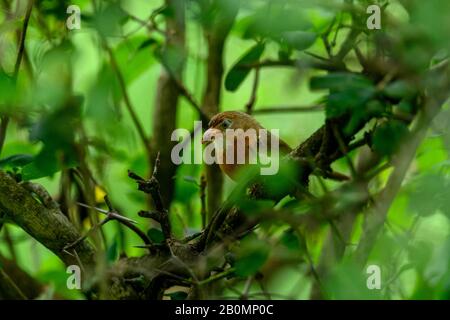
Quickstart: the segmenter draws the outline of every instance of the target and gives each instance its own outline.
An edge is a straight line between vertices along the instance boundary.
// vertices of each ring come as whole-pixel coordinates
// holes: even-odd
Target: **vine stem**
[[[21,64],[25,50],[25,43],[26,35],[34,3],[34,0],[29,0],[27,6],[21,34],[20,35],[18,52],[16,58],[13,74],[13,80],[14,84],[16,84]],[[10,118],[9,115],[4,115],[1,117],[0,132],[0,156],[2,151],[5,142],[7,130]]]

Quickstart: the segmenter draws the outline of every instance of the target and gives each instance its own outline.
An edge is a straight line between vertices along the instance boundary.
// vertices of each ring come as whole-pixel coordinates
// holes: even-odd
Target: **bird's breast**
[[[239,139],[236,137],[233,139],[227,139],[224,143],[223,148],[218,148],[218,155],[220,160],[219,165],[222,171],[234,180],[236,180],[244,168],[249,165],[256,164],[257,160],[257,140],[251,138]]]

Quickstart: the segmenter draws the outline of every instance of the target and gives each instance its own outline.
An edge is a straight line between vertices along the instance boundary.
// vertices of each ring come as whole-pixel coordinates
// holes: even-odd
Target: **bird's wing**
[[[278,137],[271,133],[269,139],[271,140],[268,142],[269,146],[270,147],[273,140],[278,139],[279,147],[279,154],[281,155],[285,155],[289,154],[292,150],[292,148],[284,141]],[[269,150],[270,152],[270,149]]]

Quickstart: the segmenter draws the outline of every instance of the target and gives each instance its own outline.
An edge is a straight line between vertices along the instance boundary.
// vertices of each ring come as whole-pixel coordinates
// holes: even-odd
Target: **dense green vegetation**
[[[414,0],[126,0],[2,0],[0,20],[0,298],[5,299],[187,299],[231,298],[236,299],[448,299],[450,295],[450,189],[449,170],[450,144],[449,77],[450,1]],[[232,181],[215,166],[172,163],[172,131],[182,127],[194,133],[194,121],[203,120],[203,130],[213,115],[225,110],[238,110],[251,114],[267,129],[280,129],[280,137],[293,148],[277,175],[259,178],[252,171],[240,181]],[[81,266],[82,290],[68,288],[69,265]],[[80,7],[80,29],[67,28],[67,20],[77,19],[74,11],[66,12],[71,4]],[[379,267],[381,288],[370,288]],[[381,29],[368,28],[368,19],[379,21]],[[381,14],[366,9],[375,3]]]

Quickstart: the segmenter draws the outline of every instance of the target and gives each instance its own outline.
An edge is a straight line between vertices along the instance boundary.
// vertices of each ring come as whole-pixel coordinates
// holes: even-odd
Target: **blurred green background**
[[[153,11],[164,4],[160,1],[147,0],[107,1],[60,1],[38,0],[29,27],[26,42],[29,64],[34,71],[34,80],[30,81],[23,69],[19,74],[16,94],[9,98],[10,83],[6,75],[11,73],[17,51],[15,30],[20,26],[21,18],[8,19],[4,8],[1,13],[0,42],[1,88],[2,102],[13,99],[16,106],[14,110],[5,110],[13,116],[0,159],[20,154],[41,155],[44,165],[22,169],[33,181],[41,184],[56,198],[60,190],[60,167],[44,152],[50,138],[65,146],[79,119],[91,143],[88,148],[88,162],[100,186],[96,188],[96,199],[101,206],[106,192],[124,215],[137,220],[144,230],[155,226],[136,216],[137,212],[147,206],[145,198],[127,176],[128,169],[142,175],[148,174],[147,157],[132,120],[121,102],[122,96],[98,32],[104,34],[122,72],[131,102],[147,135],[151,137],[153,108],[162,67],[156,53],[164,40],[160,34],[148,31],[137,19],[145,21]],[[370,291],[366,288],[364,273],[359,279],[352,263],[337,265],[325,284],[332,298],[447,299],[450,291],[450,260],[448,170],[450,147],[447,130],[450,113],[444,110],[419,148],[402,189],[389,211],[389,219],[369,258],[369,263],[381,266],[383,290]],[[81,299],[83,294],[66,288],[67,273],[61,261],[14,224],[7,224],[0,236],[0,253],[6,257],[15,258],[19,266],[49,287],[43,297],[52,297],[53,292],[62,297]],[[316,70],[275,67],[261,70],[255,110],[282,107],[312,106],[320,104],[327,92],[310,90],[309,82],[312,76],[325,73]],[[449,5],[444,1],[393,1],[377,1],[381,5],[387,4],[387,14],[401,26],[410,25],[430,36],[428,40],[448,49]],[[180,238],[201,229],[199,188],[194,182],[199,181],[203,166],[182,164],[177,170],[175,200],[170,208],[174,232]],[[194,1],[187,1],[186,45],[188,54],[182,81],[197,100],[201,100],[205,84],[205,61],[207,54],[202,28],[196,16]],[[256,119],[269,129],[279,129],[281,137],[292,147],[297,146],[325,122],[324,111],[304,112],[255,114]],[[276,269],[265,289],[274,293],[272,298],[308,299],[312,283],[304,264],[294,264]],[[255,39],[242,37],[250,19],[258,9],[267,5],[264,1],[242,1],[240,11],[226,44],[224,59],[225,73],[255,44]],[[123,250],[130,256],[141,256],[144,250],[133,247],[141,242],[133,233],[112,222],[104,227],[107,243],[107,256],[111,264]],[[335,18],[337,1],[285,1],[297,5],[313,24],[312,30],[319,32]],[[251,95],[253,75],[249,75],[235,93],[222,89],[221,110],[243,110]],[[199,115],[184,98],[178,104],[177,127],[191,130]],[[82,97],[82,110],[75,116],[58,114],[57,107],[69,93]],[[264,228],[265,240],[273,249],[268,255],[282,255],[278,240],[287,227],[275,224]],[[308,246],[313,261],[318,261],[325,236],[329,228],[325,226],[307,238]],[[65,27],[68,4],[77,4],[81,9],[81,30],[68,31]],[[276,58],[280,52],[280,43],[268,40],[262,59]],[[406,59],[416,60],[423,46],[413,43],[402,48]],[[321,56],[327,56],[322,41],[317,40],[308,48],[308,52]],[[361,233],[362,217],[358,217],[349,248],[357,243]],[[384,185],[391,170],[381,173],[373,187],[374,191]],[[320,181],[312,177],[309,190],[315,194],[323,193]],[[332,166],[337,170],[349,173],[345,159],[340,159]],[[360,68],[353,54],[348,60],[348,67],[357,73]],[[349,31],[344,28],[336,37],[336,46],[341,45]],[[225,196],[231,191],[235,183],[226,177]],[[368,41],[360,45],[368,50],[373,34],[366,33]],[[324,181],[330,191],[337,186],[336,182]],[[233,296],[233,291],[224,290],[223,297]],[[341,22],[350,21],[349,15],[342,15]],[[293,52],[295,57],[303,57],[305,52]],[[246,283],[240,283],[235,286],[241,291]],[[412,25],[411,11],[418,22]],[[94,14],[94,4],[102,9]],[[19,7],[24,7],[27,1],[20,1]],[[156,19],[163,26],[163,16]],[[250,291],[258,292],[256,285]],[[19,1],[12,1],[11,8]],[[6,237],[13,240],[9,245]]]

